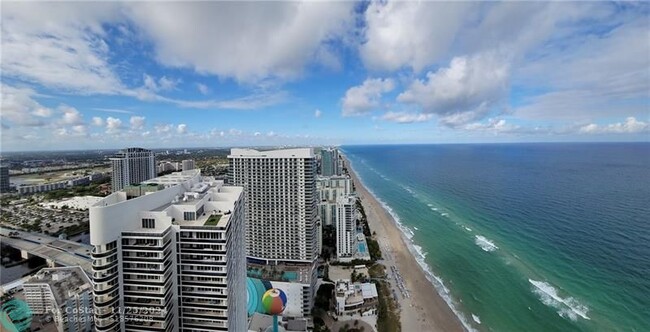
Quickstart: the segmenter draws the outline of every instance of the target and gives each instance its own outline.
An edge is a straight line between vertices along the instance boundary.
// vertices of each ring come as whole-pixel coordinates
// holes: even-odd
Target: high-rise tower
[[[316,159],[312,149],[308,148],[261,151],[249,149],[232,149],[230,154],[229,183],[244,187],[246,198],[246,248],[249,267],[260,270],[267,270],[266,266],[271,265],[270,270],[278,271],[277,280],[303,284],[303,314],[308,314],[313,304],[313,290],[316,280],[316,260],[318,256],[318,245],[317,230],[320,226],[317,205],[316,176]]]
[[[241,331],[246,329],[246,266],[244,246],[244,197],[242,187],[224,186],[222,181],[200,176],[200,169],[170,174],[129,186],[104,198],[90,208],[90,239],[93,249],[94,312],[96,331]]]
[[[121,151],[114,156],[110,158],[112,165],[112,191],[115,192],[121,190],[126,186],[148,180],[156,176],[155,154],[150,150],[139,148],[128,148]]]

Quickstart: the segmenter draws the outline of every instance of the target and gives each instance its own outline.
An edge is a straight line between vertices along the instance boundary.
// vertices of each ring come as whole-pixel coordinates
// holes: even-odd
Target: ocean
[[[379,199],[397,220],[421,266],[427,270],[433,287],[447,300],[468,329],[482,331],[650,331],[650,143],[542,143],[528,144],[343,146],[342,150],[366,187]]]

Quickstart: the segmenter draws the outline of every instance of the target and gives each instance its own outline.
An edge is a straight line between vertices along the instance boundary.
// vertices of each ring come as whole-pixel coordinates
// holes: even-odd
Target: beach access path
[[[463,326],[458,318],[426,277],[425,273],[409,250],[395,221],[372,194],[362,185],[346,158],[345,162],[355,187],[358,196],[364,208],[371,232],[376,232],[375,236],[381,247],[383,259],[379,262],[385,266],[388,279],[399,300],[401,325],[404,332],[423,331],[464,331]],[[391,266],[396,266],[403,280],[408,296],[404,297],[397,286]]]

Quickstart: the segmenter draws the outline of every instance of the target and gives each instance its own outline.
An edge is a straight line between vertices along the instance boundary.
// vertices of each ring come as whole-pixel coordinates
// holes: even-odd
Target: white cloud
[[[180,80],[176,79],[166,78],[168,77],[164,76],[159,79],[158,83],[159,89],[166,91],[175,89],[176,87],[180,82]]]
[[[147,90],[148,92],[152,92],[167,91],[175,89],[181,80],[168,78],[165,76],[160,77],[157,81],[154,77],[145,73],[143,76],[143,88]]]
[[[201,94],[206,95],[210,92],[210,90],[208,86],[200,83],[197,83],[197,88]]]
[[[0,98],[1,111],[0,116],[3,120],[7,120],[16,125],[23,126],[43,126],[47,124],[42,118],[46,116],[50,116],[52,113],[50,109],[45,107],[33,98],[38,95],[35,91],[29,88],[19,88],[2,84],[2,98]]]
[[[390,111],[392,112],[388,112],[381,116],[382,120],[390,121],[400,123],[406,123],[423,122],[427,121],[431,118],[431,114],[416,113],[402,112],[394,112]]]
[[[273,137],[277,136],[277,133],[273,132],[275,131],[271,131],[267,133],[268,138],[269,137]]]
[[[122,84],[108,63],[108,47],[103,38],[105,33],[102,27],[102,23],[117,19],[116,3],[77,3],[71,4],[61,3],[9,2],[3,3],[2,44],[3,48],[1,68],[4,75],[42,84],[46,86],[82,94],[100,93],[105,94],[113,94],[122,89]]]
[[[76,134],[84,136],[87,135],[87,126],[85,125],[76,125],[72,127],[72,129]]]
[[[509,133],[522,132],[526,131],[526,130],[516,125],[508,123],[505,119],[492,118],[487,120],[487,122],[483,123],[477,122],[464,125],[462,129],[470,131],[476,131],[491,132],[496,134],[501,133]]]
[[[441,122],[445,124],[455,126],[479,119],[487,113],[490,107],[501,102],[508,92],[509,66],[500,55],[494,52],[489,52],[469,57],[454,57],[448,67],[438,69],[436,72],[428,72],[425,80],[415,80],[406,91],[402,92],[397,98],[399,102],[414,104],[420,107],[424,113],[441,115]]]
[[[165,124],[163,125],[158,125],[154,126],[154,130],[155,129],[157,134],[166,134],[170,132],[172,130],[173,126],[169,124]]]
[[[444,3],[420,1],[416,2],[404,1],[372,1],[364,13],[367,27],[364,32],[365,41],[360,47],[360,55],[367,67],[374,69],[387,70],[391,71],[406,67],[413,68],[416,72],[446,56],[461,25],[466,22],[472,8],[475,4],[464,2]]]
[[[40,107],[38,108],[31,113],[34,115],[40,117],[49,117],[53,114],[52,113],[51,109],[43,107]]]
[[[353,87],[348,90],[342,100],[343,115],[346,116],[360,115],[368,113],[375,108],[379,107],[382,94],[392,91],[394,88],[394,83],[392,79],[366,79],[362,85]]]
[[[162,97],[155,98],[157,100],[171,103],[181,107],[205,109],[226,109],[243,110],[258,109],[281,103],[287,98],[287,94],[283,92],[266,92],[262,93],[257,93],[244,97],[226,100],[211,100],[195,101],[181,100]]]
[[[176,130],[178,134],[185,134],[187,131],[187,125],[185,124],[179,124]]]
[[[261,136],[262,134],[260,132],[256,132],[252,135],[254,136],[258,137],[256,136]]]
[[[322,116],[322,111],[320,109],[316,109],[314,113],[314,117],[319,118]]]
[[[650,132],[650,124],[646,122],[640,121],[633,117],[629,117],[623,122],[613,123],[605,125],[598,125],[593,123],[580,127],[578,131],[582,134],[632,134],[646,132]]]
[[[299,76],[304,66],[315,60],[315,56],[327,41],[344,34],[352,18],[353,2],[318,3],[314,2],[279,2],[259,3],[239,2],[151,3],[129,3],[128,14],[153,41],[157,60],[165,66],[192,68],[198,72],[232,78],[241,81],[254,82],[269,78],[289,79]]]
[[[119,118],[108,117],[106,120],[106,128],[107,128],[106,132],[110,134],[112,134],[116,133],[120,131],[122,127],[122,122]]]
[[[92,119],[92,123],[94,126],[103,127],[104,125],[104,120],[100,117],[93,117]]]
[[[131,116],[130,121],[131,129],[135,130],[139,130],[143,128],[144,126],[145,121],[145,117],[141,116]]]
[[[251,38],[258,35],[257,25],[267,21],[267,13],[260,8],[251,13],[251,20],[256,23],[241,27],[242,15],[228,16],[221,7],[237,13],[245,7],[257,7],[252,4],[212,3],[181,4],[109,3],[11,3],[3,4],[2,30],[3,59],[0,67],[4,76],[41,84],[50,89],[79,94],[101,94],[130,96],[143,101],[156,101],[174,104],[181,107],[201,108],[250,109],[264,107],[284,100],[284,93],[262,93],[230,100],[213,100],[197,101],[167,98],[157,93],[175,89],[180,80],[164,76],[157,78],[144,74],[142,87],[135,88],[127,87],[117,74],[124,64],[111,65],[112,51],[105,40],[112,38],[104,28],[109,25],[124,27],[123,23],[132,19],[133,29],[143,37],[152,32],[154,47],[166,55],[157,54],[159,59],[166,59],[178,52],[183,61],[182,67],[188,67],[202,73],[208,73],[231,77],[262,79],[299,73],[320,44],[335,36],[329,33],[345,31],[339,21],[327,21],[352,4],[328,5],[324,4],[270,3],[264,7],[282,13],[272,25],[281,33],[275,34],[268,26],[260,29],[267,34],[259,38],[275,45],[261,45]],[[196,33],[193,12],[202,8],[216,12],[225,19],[215,20],[211,13],[204,13],[199,23],[214,32],[213,36]],[[227,72],[234,63],[238,68],[229,73],[212,68],[215,63],[225,62],[223,69]],[[181,29],[170,29],[167,18],[172,18]],[[315,24],[311,29],[304,30],[301,24],[306,22]],[[292,54],[305,60],[301,63],[290,58]],[[202,49],[209,44],[208,51],[217,54],[203,54]],[[223,45],[217,45],[213,39],[217,34]],[[153,17],[148,11],[150,7],[159,16]],[[293,26],[285,24],[288,18],[294,20]],[[131,111],[104,109],[109,112],[113,111],[126,113]],[[323,16],[319,9],[332,14]],[[297,35],[303,36],[301,40],[291,38]],[[315,40],[310,37],[321,35],[321,39]],[[313,51],[306,46],[313,42]],[[138,13],[147,18],[141,21]],[[198,49],[202,54],[191,53]],[[299,45],[288,45],[295,41]],[[247,40],[244,46],[240,40]],[[259,60],[268,57],[267,62]],[[210,68],[201,69],[204,65]]]
[[[537,60],[528,62],[519,70],[521,76],[518,80],[521,85],[535,87],[542,81],[550,91],[526,98],[524,105],[516,108],[513,113],[521,118],[585,121],[601,116],[605,117],[648,116],[648,103],[638,101],[647,100],[650,89],[650,80],[647,72],[640,68],[650,68],[650,45],[647,41],[650,36],[647,30],[647,17],[635,19],[630,19],[607,34],[599,35],[582,35],[574,38],[570,49],[565,51],[556,50]]]
[[[57,128],[59,129],[55,129],[53,133],[57,136],[68,136],[69,134],[67,129],[65,128]]]
[[[80,112],[74,108],[66,105],[62,105],[58,107],[58,110],[63,113],[63,117],[61,119],[61,123],[65,125],[78,125],[83,123],[83,121],[82,116]]]

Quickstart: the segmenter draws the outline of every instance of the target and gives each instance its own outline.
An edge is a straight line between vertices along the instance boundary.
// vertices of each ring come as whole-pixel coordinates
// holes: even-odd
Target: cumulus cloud
[[[154,128],[157,134],[166,134],[170,132],[173,128],[173,126],[169,124],[161,124],[159,125],[155,125]]]
[[[131,116],[130,121],[131,129],[135,130],[139,130],[143,128],[144,126],[145,121],[145,117],[141,116]]]
[[[38,94],[30,88],[16,87],[2,84],[2,97],[0,101],[2,112],[0,112],[0,116],[3,120],[7,120],[16,125],[23,126],[43,126],[47,123],[41,118],[51,116],[52,112],[49,108],[45,107],[34,99]]]
[[[268,78],[290,79],[299,76],[304,66],[315,61],[316,56],[329,40],[344,34],[352,19],[353,2],[320,3],[314,2],[293,2],[255,3],[241,2],[151,3],[129,3],[128,16],[152,39],[157,59],[163,65],[176,67],[191,68],[201,73],[211,74],[248,82],[254,82]]]
[[[179,124],[176,130],[178,134],[183,134],[187,133],[187,125],[185,124]]]
[[[380,104],[382,94],[392,91],[394,89],[395,85],[392,79],[385,79],[378,78],[374,79],[366,79],[360,86],[356,86],[348,89],[342,100],[343,116],[350,116],[365,114],[378,107]]]
[[[467,19],[468,14],[477,5],[467,2],[442,3],[421,1],[417,2],[403,1],[372,1],[365,12],[366,28],[364,32],[365,41],[360,47],[360,55],[368,68],[393,71],[404,67],[408,67],[418,71],[446,56],[459,28]]]
[[[120,131],[122,127],[122,122],[119,118],[108,117],[106,120],[106,133],[112,134],[116,133]]]
[[[496,52],[489,52],[468,57],[466,56],[453,58],[448,67],[441,68],[434,72],[427,72],[426,79],[413,81],[408,89],[398,95],[397,100],[404,103],[415,104],[425,113],[440,115],[442,123],[452,126],[464,124],[479,119],[485,115],[491,106],[500,103],[508,91],[509,65]]]
[[[99,127],[103,127],[104,125],[104,120],[100,117],[93,117],[92,120],[92,124],[95,126]]]
[[[82,116],[80,112],[74,108],[66,105],[63,105],[58,108],[59,111],[63,113],[63,115],[61,119],[61,123],[65,125],[78,125],[83,123],[83,121]]]
[[[46,118],[51,116],[52,114],[52,113],[51,109],[47,108],[40,107],[38,108],[32,112],[33,115]]]
[[[322,111],[320,109],[316,109],[314,113],[314,117],[319,118],[322,116]]]
[[[290,72],[297,75],[315,52],[324,43],[345,30],[337,20],[328,21],[338,15],[351,14],[343,8],[351,8],[351,3],[331,6],[325,4],[271,3],[261,7],[269,7],[267,11],[250,4],[220,3],[157,3],[73,3],[51,2],[45,3],[14,2],[3,4],[2,26],[3,61],[0,68],[4,76],[40,84],[50,89],[78,94],[124,95],[142,100],[170,103],[181,107],[200,108],[253,109],[281,102],[285,96],[281,93],[263,93],[227,100],[214,100],[200,101],[167,98],[158,94],[175,89],[181,80],[163,76],[158,78],[144,74],[141,87],[128,87],[118,74],[123,68],[110,63],[114,50],[109,48],[110,35],[106,27],[117,26],[122,32],[125,23],[132,24],[134,30],[143,36],[151,36],[155,51],[154,55],[162,64],[192,69],[200,73],[245,79],[262,80],[271,77],[285,77]],[[245,7],[257,8],[247,20],[257,24],[247,24],[242,28]],[[167,30],[170,26],[166,20],[170,18],[185,28]],[[200,25],[213,32],[211,37],[195,31]],[[272,24],[267,20],[271,12],[281,13]],[[200,22],[194,22],[194,11],[204,12]],[[255,28],[261,21],[272,25],[259,29]],[[312,29],[303,30],[303,24],[313,24]],[[215,20],[213,13],[226,18]],[[289,59],[291,54],[304,60]],[[215,36],[219,36],[220,44],[214,42]],[[287,25],[287,19],[293,20],[293,24]],[[266,41],[266,46],[257,41]],[[321,36],[317,41],[313,36]]]
[[[650,132],[650,125],[649,123],[637,120],[635,117],[629,117],[623,122],[613,123],[604,125],[600,125],[593,123],[580,127],[578,131],[582,134],[630,134],[646,132]]]
[[[431,118],[431,114],[416,113],[402,112],[391,112],[386,113],[380,117],[383,120],[400,123],[406,123],[423,122],[427,121]]]
[[[72,127],[72,129],[75,134],[84,136],[87,135],[87,126],[85,125],[76,125]]]

